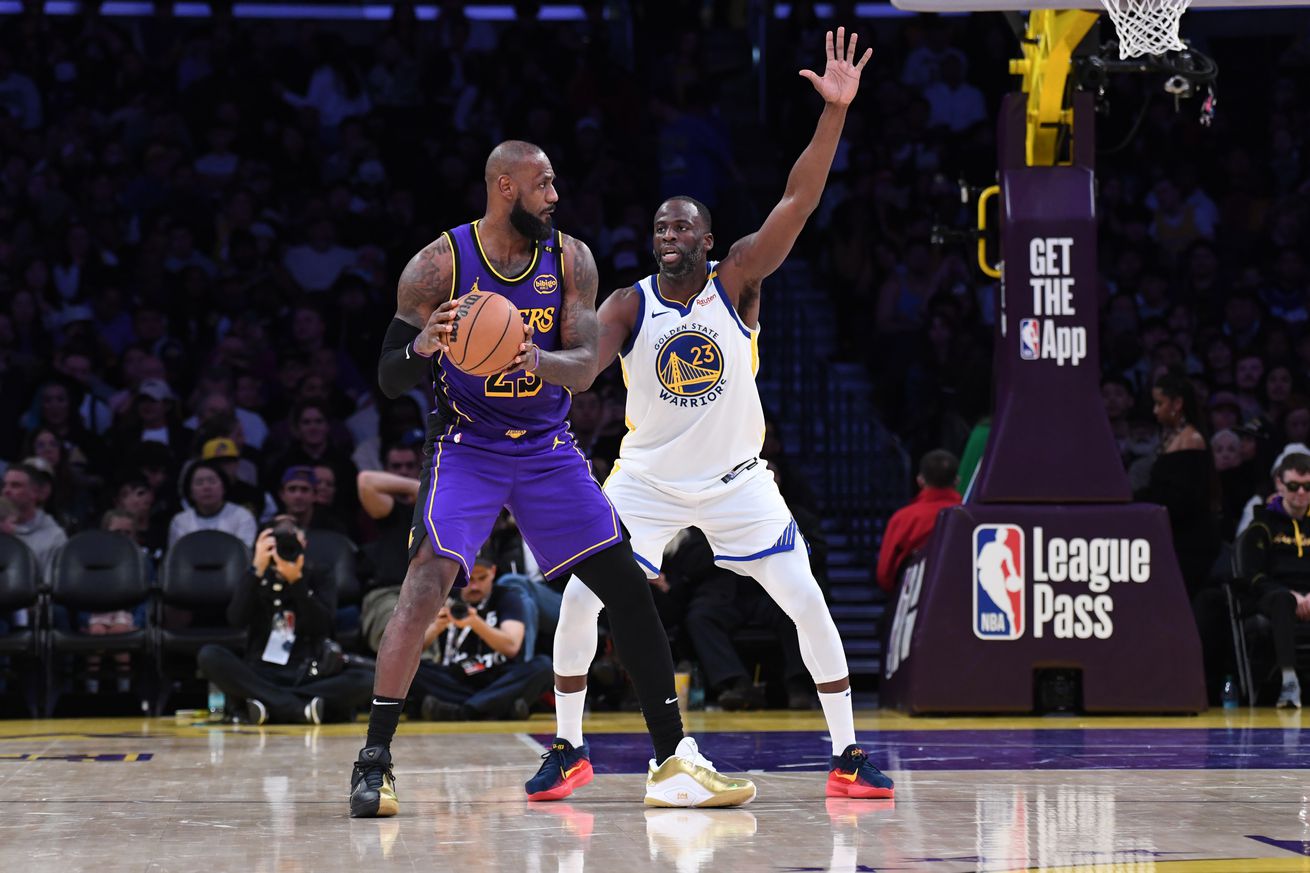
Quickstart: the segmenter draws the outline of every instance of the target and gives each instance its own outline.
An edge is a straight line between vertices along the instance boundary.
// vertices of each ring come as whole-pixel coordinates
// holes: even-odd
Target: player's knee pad
[[[553,654],[555,672],[562,676],[577,676],[586,674],[595,655],[598,640],[597,621],[603,605],[599,597],[576,577],[571,577],[564,591],[559,620],[554,637]]]

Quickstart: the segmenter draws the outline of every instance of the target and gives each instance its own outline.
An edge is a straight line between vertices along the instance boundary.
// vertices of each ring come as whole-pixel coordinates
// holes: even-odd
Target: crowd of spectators
[[[1202,631],[1212,696],[1217,701],[1224,678],[1234,673],[1230,628],[1218,585],[1231,579],[1234,542],[1269,499],[1276,506],[1285,487],[1273,471],[1285,448],[1303,451],[1310,433],[1310,278],[1304,255],[1310,236],[1310,173],[1301,126],[1310,79],[1310,32],[1271,23],[1263,33],[1254,15],[1240,33],[1224,26],[1222,17],[1198,15],[1185,20],[1185,29],[1219,64],[1225,89],[1250,85],[1243,100],[1224,104],[1212,128],[1199,125],[1197,100],[1177,105],[1159,94],[1160,81],[1149,77],[1114,77],[1100,101],[1097,165],[1101,394],[1135,497],[1167,507],[1179,564]],[[1014,49],[999,18],[972,17],[967,31],[947,19],[917,19],[903,31],[908,54],[877,91],[864,138],[851,137],[848,173],[831,187],[830,223],[817,246],[832,288],[875,313],[876,343],[864,344],[862,323],[849,318],[846,355],[868,360],[882,414],[917,459],[940,447],[959,455],[990,408],[990,364],[996,288],[975,274],[965,257],[925,245],[932,223],[968,227],[972,222],[956,203],[958,178],[980,187],[994,178],[994,116],[1008,84],[995,76]],[[897,565],[913,509],[892,544],[884,540],[883,563]],[[1300,596],[1281,599],[1280,621],[1299,608]]]
[[[763,102],[738,7],[677,2],[657,15],[636,3],[618,20],[587,2],[585,22],[538,22],[532,2],[504,24],[469,20],[456,2],[442,2],[436,22],[419,22],[409,4],[396,4],[391,20],[364,25],[236,20],[221,2],[210,19],[173,20],[165,3],[149,18],[44,14],[37,2],[0,21],[0,404],[1,525],[30,543],[44,564],[69,534],[99,525],[108,509],[155,558],[188,531],[222,529],[253,545],[258,526],[285,512],[304,530],[338,530],[364,546],[377,588],[393,587],[403,569],[376,544],[395,541],[397,525],[368,507],[359,472],[415,473],[429,399],[422,391],[387,401],[371,379],[401,266],[441,230],[481,214],[483,161],[492,144],[514,135],[543,145],[560,176],[558,222],[596,252],[603,294],[648,272],[648,217],[661,195],[691,193],[714,208],[720,239],[749,231],[813,129],[814,95],[794,70],[819,63],[825,21],[806,2],[768,23]],[[1210,37],[1232,94],[1209,131],[1137,79],[1112,82],[1102,142],[1136,131],[1099,159],[1103,398],[1135,487],[1147,490],[1166,423],[1152,418],[1152,389],[1165,369],[1179,368],[1200,405],[1191,423],[1213,454],[1217,486],[1196,518],[1230,541],[1251,495],[1269,487],[1268,465],[1283,443],[1310,440],[1310,282],[1303,253],[1310,228],[1310,167],[1304,157],[1310,49],[1305,33]],[[798,248],[843,312],[831,358],[866,362],[881,416],[916,458],[937,447],[959,456],[969,431],[989,409],[994,290],[961,253],[929,245],[932,223],[967,225],[955,179],[989,184],[996,168],[993,123],[1016,42],[1000,15],[857,22],[876,54],[849,117],[824,200]],[[622,382],[613,369],[574,402],[572,426],[603,477],[624,431]],[[770,454],[798,516],[818,511],[772,440]]]
[[[709,33],[694,21],[638,27],[602,18],[602,4],[587,4],[587,21],[556,24],[535,20],[535,4],[521,4],[519,19],[495,25],[466,18],[459,3],[443,3],[436,23],[419,23],[410,4],[397,4],[391,20],[358,28],[330,23],[241,21],[220,2],[209,19],[175,20],[165,2],[149,18],[102,17],[95,2],[72,16],[48,16],[28,2],[21,14],[0,19],[0,416],[0,470],[5,474],[0,523],[32,548],[47,573],[59,547],[77,533],[113,522],[156,562],[182,537],[200,530],[225,531],[255,550],[258,529],[283,514],[305,532],[340,531],[362,546],[361,576],[368,593],[395,588],[405,567],[394,551],[403,499],[378,516],[362,493],[361,472],[416,476],[430,399],[422,389],[393,401],[381,396],[371,377],[401,266],[442,230],[481,214],[485,155],[498,140],[518,136],[544,146],[562,180],[558,224],[591,244],[608,289],[629,284],[648,270],[648,216],[662,193],[695,193],[732,220],[731,186],[740,180],[709,76],[693,75],[666,91],[656,69],[710,56]],[[615,368],[573,403],[572,426],[603,478],[625,428],[622,382]],[[343,610],[375,642],[389,603],[381,597]],[[520,542],[515,570],[533,572]],[[19,626],[31,618],[19,612],[0,619]]]

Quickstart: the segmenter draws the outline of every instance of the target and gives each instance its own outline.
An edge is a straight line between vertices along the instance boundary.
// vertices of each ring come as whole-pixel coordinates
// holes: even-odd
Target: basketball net
[[[1191,0],[1101,0],[1112,20],[1118,36],[1121,60],[1146,54],[1162,54],[1168,51],[1182,50],[1186,47],[1179,37],[1179,23]]]

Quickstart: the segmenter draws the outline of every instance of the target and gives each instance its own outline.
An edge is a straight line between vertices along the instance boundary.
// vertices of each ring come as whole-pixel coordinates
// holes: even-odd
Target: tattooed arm
[[[525,341],[520,347],[520,353],[506,369],[507,374],[522,370],[534,372],[547,382],[565,387],[575,393],[587,391],[596,376],[599,328],[595,305],[598,283],[597,270],[593,255],[586,244],[567,235],[562,235],[564,243],[563,260],[564,278],[560,319],[561,350],[553,352],[540,350],[532,342],[532,329],[525,325]]]
[[[397,291],[397,311],[385,334],[378,367],[378,382],[385,395],[394,399],[431,376],[431,356],[446,350],[444,342],[454,316],[453,287],[453,266],[449,237],[444,234],[413,257],[402,272]]]

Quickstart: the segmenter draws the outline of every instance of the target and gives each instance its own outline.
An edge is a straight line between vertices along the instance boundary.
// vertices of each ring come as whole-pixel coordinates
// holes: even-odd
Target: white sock
[[[1295,668],[1282,668],[1282,683],[1287,684],[1293,682],[1299,682]]]
[[[586,688],[580,691],[567,693],[556,688],[554,692],[557,717],[557,736],[567,741],[575,748],[581,745],[583,741],[582,722],[586,696]]]
[[[840,756],[847,747],[856,743],[850,688],[842,691],[829,693],[819,692],[818,696],[825,716],[832,742],[833,756]]]

